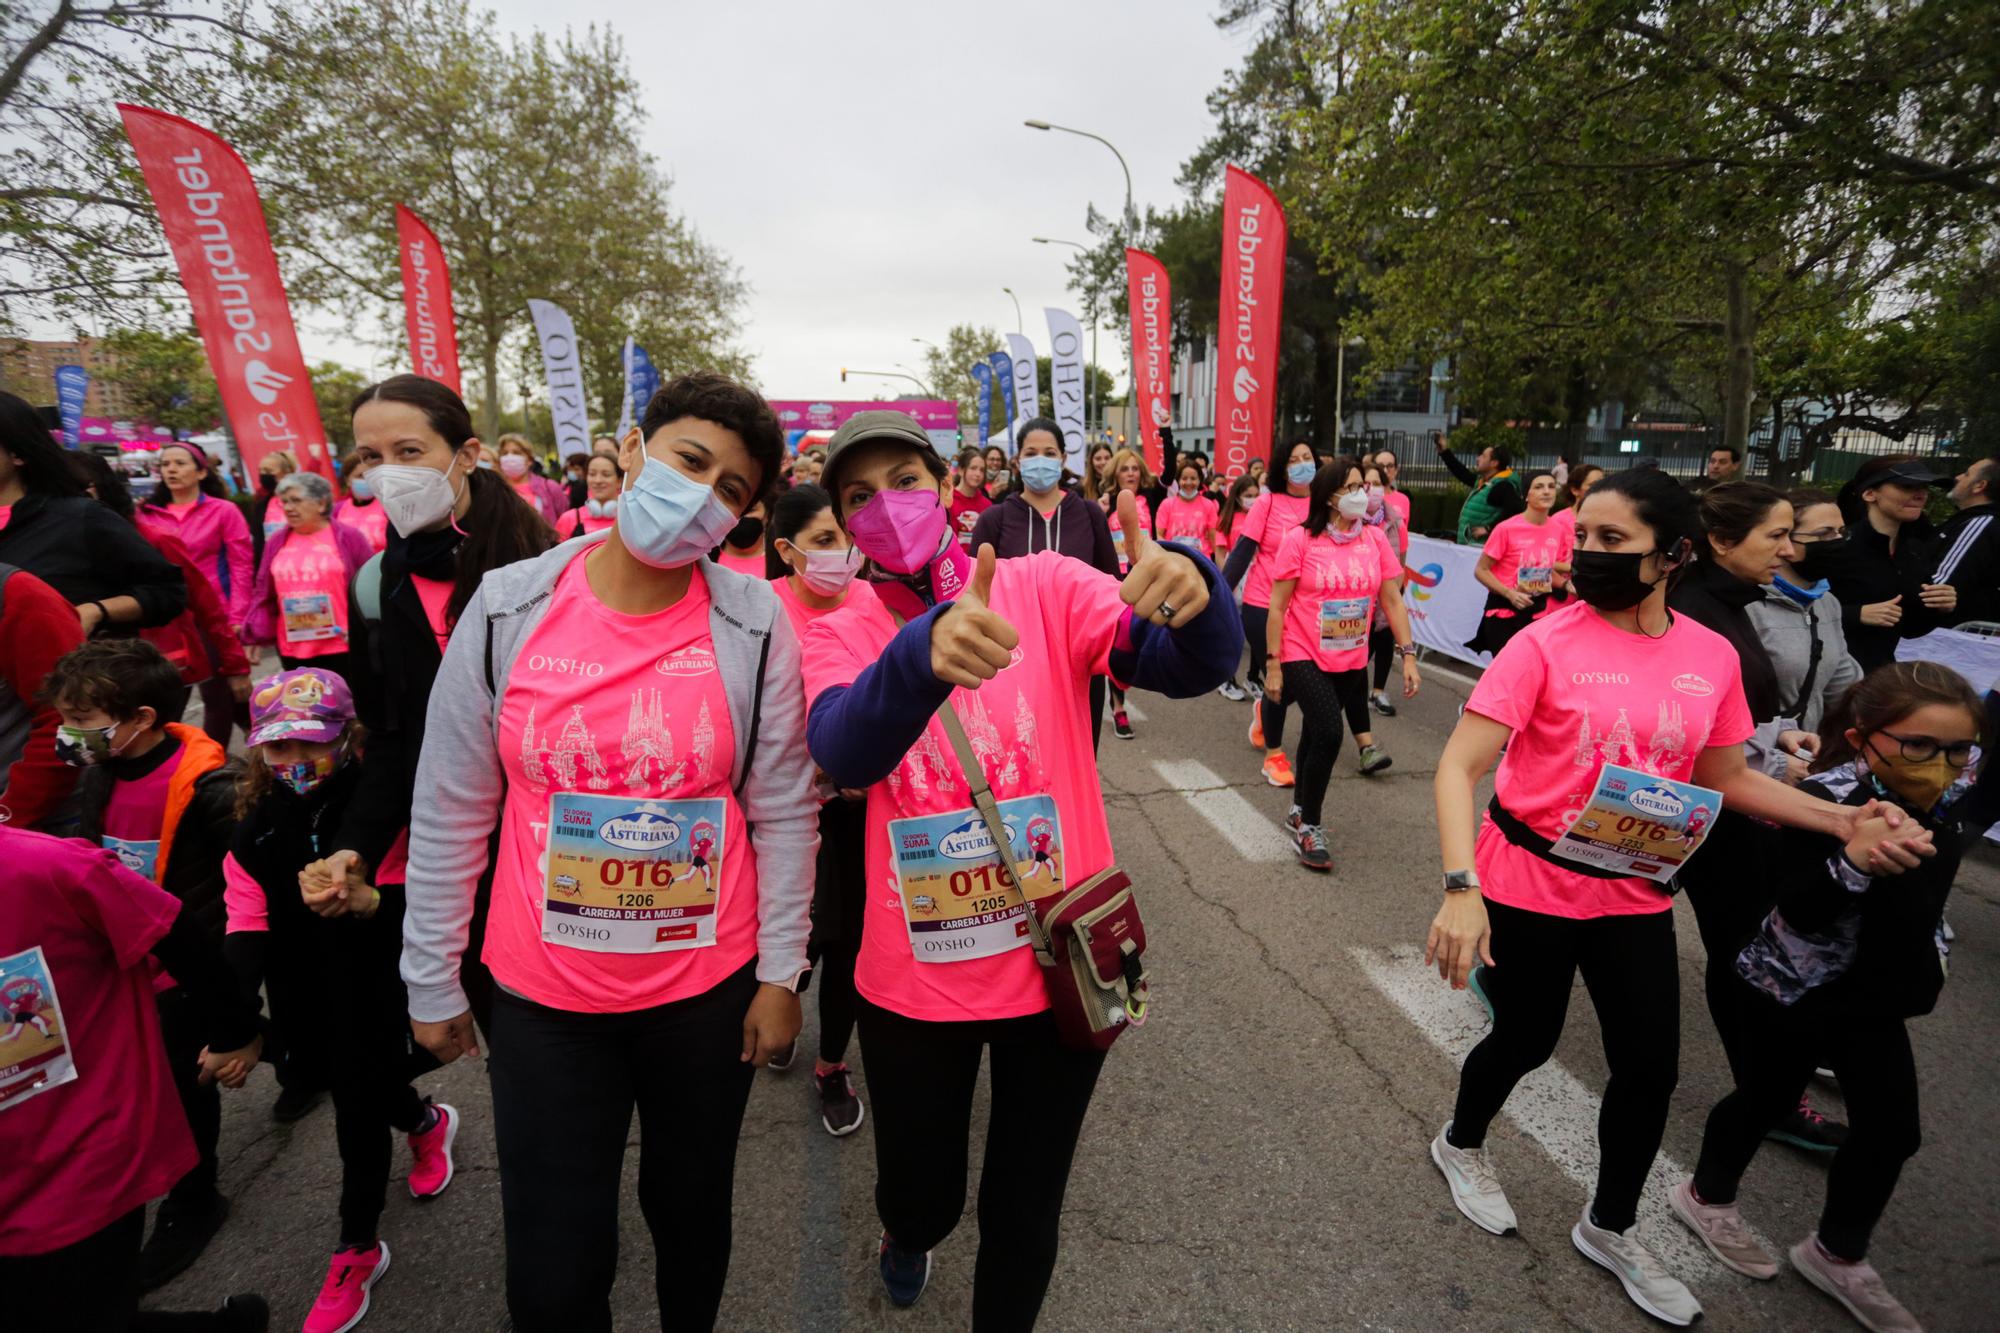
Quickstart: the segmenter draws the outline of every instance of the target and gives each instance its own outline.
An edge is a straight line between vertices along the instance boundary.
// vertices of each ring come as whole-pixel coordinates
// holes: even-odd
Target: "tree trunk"
[[[1339,453],[1342,425],[1336,418],[1336,385],[1339,373],[1338,330],[1326,330],[1323,335],[1317,330],[1313,337],[1313,360],[1311,416],[1315,449]],[[1339,410],[1344,410],[1348,406],[1343,400]]]
[[[1724,335],[1726,347],[1723,435],[1722,443],[1736,451],[1739,457],[1746,457],[1754,392],[1754,353],[1755,321],[1747,289],[1747,269],[1739,264],[1730,266],[1725,275],[1726,307]]]
[[[490,444],[497,439],[500,432],[498,361],[500,340],[498,330],[489,324],[483,331],[485,335],[481,358],[483,393],[478,422],[482,441]]]

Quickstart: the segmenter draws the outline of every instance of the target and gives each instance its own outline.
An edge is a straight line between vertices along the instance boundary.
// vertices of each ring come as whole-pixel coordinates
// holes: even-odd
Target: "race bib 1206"
[[[541,938],[548,943],[598,952],[641,954],[713,946],[722,888],[726,802],[723,798],[652,801],[559,791],[551,793]]]

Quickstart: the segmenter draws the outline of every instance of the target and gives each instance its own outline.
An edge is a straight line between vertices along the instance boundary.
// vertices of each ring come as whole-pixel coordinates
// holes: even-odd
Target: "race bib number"
[[[50,1089],[74,1080],[77,1074],[56,990],[42,950],[37,947],[0,959],[0,1113]]]
[[[1516,582],[1517,590],[1532,596],[1548,595],[1553,590],[1552,569],[1548,566],[1524,566],[1518,568]]]
[[[155,879],[159,846],[159,840],[125,840],[106,835],[101,838],[102,846],[113,851],[125,868],[149,880]]]
[[[723,875],[726,802],[723,798],[653,801],[558,791],[550,795],[542,928],[543,942],[596,952],[643,954],[713,946]]]
[[[332,639],[343,637],[335,619],[331,595],[323,590],[285,595],[282,599],[282,611],[287,639],[296,642]]]
[[[946,963],[1001,954],[1030,943],[1029,926],[1014,873],[1002,859],[977,808],[891,821],[888,832],[911,948],[918,962]],[[1037,794],[998,803],[1026,895],[1037,901],[1064,891],[1062,840],[1054,798]]]
[[[1722,808],[1722,793],[1695,785],[1657,777],[1626,767],[1606,764],[1584,810],[1550,849],[1555,855],[1593,867],[1664,882],[1672,878],[1700,846]]]
[[[1364,645],[1369,630],[1370,598],[1327,599],[1321,603],[1319,622],[1321,651],[1341,653]]]

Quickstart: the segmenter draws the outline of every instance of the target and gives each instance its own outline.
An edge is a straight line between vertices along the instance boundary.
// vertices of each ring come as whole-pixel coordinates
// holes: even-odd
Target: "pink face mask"
[[[913,574],[928,567],[945,542],[949,518],[935,490],[921,489],[908,491],[878,491],[847,520],[850,537],[863,554],[885,570],[898,574]]]
[[[509,454],[500,457],[500,469],[508,478],[518,479],[526,475],[530,467],[530,461],[525,455]]]

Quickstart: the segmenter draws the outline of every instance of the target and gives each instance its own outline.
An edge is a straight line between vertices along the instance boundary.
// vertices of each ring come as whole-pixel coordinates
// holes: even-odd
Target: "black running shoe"
[[[1777,1125],[1767,1132],[1766,1137],[1809,1152],[1832,1155],[1848,1140],[1848,1125],[1829,1119],[1813,1109],[1808,1099],[1802,1096],[1798,1107]]]
[[[879,1255],[880,1272],[890,1299],[898,1307],[908,1307],[914,1304],[926,1288],[931,1268],[931,1255],[929,1251],[919,1252],[902,1249],[886,1232],[882,1236]]]
[[[229,1215],[229,1201],[218,1192],[208,1204],[185,1207],[163,1204],[140,1255],[141,1290],[149,1291],[165,1284],[191,1267],[220,1229]]]
[[[1122,709],[1114,712],[1114,732],[1117,737],[1123,739],[1135,739],[1135,732],[1131,725],[1126,712]]]
[[[815,1078],[822,1106],[822,1122],[828,1133],[836,1137],[846,1136],[860,1127],[864,1119],[864,1107],[853,1087],[850,1071],[844,1063],[824,1073],[816,1073]]]
[[[271,1108],[271,1117],[280,1123],[293,1123],[303,1118],[317,1108],[326,1097],[326,1089],[293,1086],[281,1089]]]

